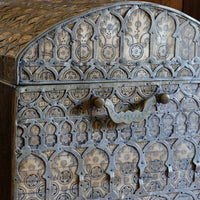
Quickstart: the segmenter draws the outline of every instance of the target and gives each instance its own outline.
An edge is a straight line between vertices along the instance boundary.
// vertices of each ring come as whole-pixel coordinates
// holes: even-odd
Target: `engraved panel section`
[[[45,200],[45,194],[46,182],[43,176],[45,172],[45,163],[38,157],[32,154],[30,154],[30,155],[26,157],[20,162],[18,170],[19,170],[20,181],[18,185],[18,199],[41,199]]]
[[[106,172],[107,167],[109,161],[108,156],[104,151],[97,148],[98,149],[94,149],[85,155],[84,160],[84,166],[87,172],[87,174],[84,178],[83,182],[85,187],[83,192],[84,196],[88,199],[96,199],[103,198],[110,192],[109,181],[110,183],[109,177]]]
[[[153,144],[152,144],[148,147],[145,148],[145,159],[147,163],[147,165],[144,171],[144,186],[148,192],[153,191],[159,191],[163,190],[167,183],[166,172],[167,168],[166,170],[165,162],[167,161],[168,153],[166,148],[163,144],[159,143],[155,143]]]
[[[124,54],[125,58],[129,61],[146,60],[150,55],[150,36],[149,32],[152,24],[150,15],[145,10],[139,9],[130,9],[125,19],[127,31],[125,37],[124,48],[125,46]]]
[[[108,13],[108,15],[105,11],[105,14],[101,16],[98,27],[100,34],[98,45],[98,57],[101,61],[105,61],[109,62],[114,61],[119,57],[120,47],[120,43],[119,39],[118,34],[120,30],[121,24],[119,20],[115,15]]]
[[[87,62],[93,57],[93,53],[94,45],[92,40],[91,39],[94,33],[94,29],[91,24],[85,21],[80,21],[82,22],[77,23],[74,32],[75,30],[76,40],[74,45],[75,51],[75,58],[76,58],[78,62]]]
[[[115,160],[116,166],[118,170],[116,172],[114,176],[114,187],[115,191],[117,191],[119,196],[122,198],[125,196],[133,195],[138,188],[138,173],[139,171],[137,165],[139,160],[139,156],[137,151],[134,147],[128,146],[124,146],[117,152],[115,156]]]
[[[156,43],[154,50],[154,54],[157,59],[164,60],[168,60],[172,59],[175,55],[175,40],[174,35],[176,28],[175,20],[173,17],[166,13],[161,13],[156,19],[156,34],[155,39]]]
[[[77,160],[73,154],[69,152],[65,151],[63,151],[54,157],[51,164],[52,168],[53,177],[51,181],[51,189],[52,187],[51,195],[51,199],[75,199],[78,195],[78,177],[76,173],[77,171],[78,164]]]
[[[173,174],[173,184],[175,188],[187,188],[190,186],[194,179],[194,166],[192,162],[193,158],[194,158],[195,152],[194,146],[191,142],[184,140],[178,140],[173,146],[174,157]]]
[[[84,89],[82,85],[60,86],[56,88],[38,88],[37,92],[32,88],[28,87],[18,95],[18,117],[16,133],[16,173],[20,178],[16,180],[19,190],[17,195],[32,195],[35,199],[38,191],[41,199],[47,198],[51,199],[64,198],[73,199],[77,198],[96,199],[118,199],[122,198],[153,199],[158,198],[162,199],[191,198],[186,194],[178,192],[182,187],[193,192],[193,187],[199,190],[198,165],[199,123],[199,106],[200,88],[198,83],[160,84],[145,85],[132,83],[127,84],[107,85],[98,84],[94,85],[89,84]],[[136,109],[142,111],[142,100],[160,93],[169,93],[170,101],[167,105],[158,103],[150,109],[148,117],[138,123],[124,124],[116,124],[111,120],[105,107],[97,108],[93,105],[94,95],[111,100],[117,113]],[[28,189],[25,184],[25,174],[37,175],[42,188]],[[25,163],[37,164],[42,168],[36,172],[30,168],[23,170],[23,166],[30,166]],[[149,196],[150,191],[154,191],[157,196]],[[195,199],[196,192],[190,197]],[[32,184],[36,184],[37,179],[34,179]]]

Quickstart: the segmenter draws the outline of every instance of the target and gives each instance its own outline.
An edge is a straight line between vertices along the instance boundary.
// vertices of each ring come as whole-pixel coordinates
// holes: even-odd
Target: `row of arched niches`
[[[43,34],[30,43],[30,45],[19,55],[19,80],[21,83],[36,82],[64,82],[71,80],[105,80],[128,79],[154,78],[183,77],[199,77],[200,52],[199,25],[197,22],[192,20],[173,10],[167,10],[162,8],[149,5],[135,5],[134,3],[118,6],[109,6],[108,8],[100,9],[61,23]]]
[[[200,198],[199,161],[200,163],[199,150],[199,124],[200,114],[199,109],[200,85],[196,83],[144,85],[133,86],[135,83],[113,87],[109,86],[106,87],[96,83],[96,85],[88,84],[86,88],[81,88],[82,85],[58,86],[54,88],[46,87],[34,88],[28,87],[19,93],[16,141],[16,177],[15,181],[18,189],[18,200],[25,200],[29,199],[34,200],[44,199],[48,200],[79,199],[99,199],[176,200],[196,200]],[[116,111],[123,111],[135,107],[138,103],[150,96],[164,92],[168,93],[171,99],[168,104],[157,104],[151,108],[149,117],[139,123],[123,124],[115,124],[109,117],[105,108],[97,108],[92,105],[92,96],[98,96],[112,101]]]

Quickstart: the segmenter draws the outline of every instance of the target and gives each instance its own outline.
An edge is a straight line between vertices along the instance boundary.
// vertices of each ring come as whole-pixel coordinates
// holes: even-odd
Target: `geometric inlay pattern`
[[[35,84],[50,83],[48,82],[63,83],[81,80],[89,81],[96,80],[139,80],[144,77],[146,80],[157,79],[177,78],[181,80],[186,77],[200,77],[200,71],[199,67],[200,63],[200,49],[199,24],[193,22],[189,19],[183,17],[181,13],[176,13],[154,5],[140,5],[128,3],[126,4],[119,4],[119,6],[108,6],[108,8],[100,9],[94,13],[90,12],[80,17],[70,20],[65,21],[40,36],[30,44],[28,48],[19,55],[19,83],[24,84],[30,83]]]
[[[39,199],[52,200],[104,199],[111,200],[123,199],[132,200],[196,200],[200,198],[200,126],[200,83],[200,48],[199,25],[182,14],[159,6],[131,2],[108,6],[75,18],[64,21],[37,37],[18,57],[18,74],[20,86],[17,90],[17,113],[16,146],[15,150],[16,160],[15,180],[17,191],[17,200],[35,200]],[[161,93],[166,93],[170,95],[170,102],[166,105],[157,103],[149,112],[149,116],[140,122],[127,125],[114,123],[110,118],[105,107],[97,108],[92,103],[94,95],[111,101],[116,112],[131,110],[139,107],[139,103],[147,98]]]
[[[130,84],[126,86],[108,87],[101,87],[97,84],[92,86],[88,84],[88,88],[79,90],[72,86],[60,86],[56,89],[29,90],[20,93],[18,101],[18,115],[16,145],[16,154],[19,172],[18,185],[18,191],[19,199],[25,197],[36,197],[41,194],[41,199],[45,198],[44,194],[49,195],[47,199],[74,199],[79,196],[88,199],[116,199],[125,197],[145,199],[151,191],[150,199],[161,198],[171,199],[171,190],[175,198],[188,199],[195,199],[195,188],[199,189],[199,170],[198,166],[199,158],[199,122],[200,118],[199,107],[200,88],[198,84],[176,84],[170,86],[167,84],[146,86]],[[140,123],[122,124],[116,124],[111,121],[105,108],[98,108],[91,106],[92,96],[96,95],[110,99],[115,106],[115,110],[120,111],[136,106],[139,100],[160,92],[167,92],[172,97],[168,104],[158,104],[150,110],[150,116]],[[186,188],[192,192],[185,194]],[[74,97],[74,91],[78,91]],[[129,91],[127,96],[125,91]]]

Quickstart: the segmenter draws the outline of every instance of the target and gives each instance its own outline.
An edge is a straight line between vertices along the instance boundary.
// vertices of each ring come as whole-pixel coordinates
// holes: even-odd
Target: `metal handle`
[[[144,101],[143,106],[143,110],[141,111],[138,110],[132,111],[129,110],[125,112],[121,112],[119,113],[115,112],[114,106],[111,100],[108,99],[107,98],[105,102],[102,98],[98,97],[97,96],[94,100],[94,105],[99,108],[105,105],[106,109],[107,107],[108,113],[113,122],[118,123],[124,123],[129,124],[132,122],[139,122],[143,120],[147,117],[149,116],[149,111],[151,107],[157,103],[167,104],[170,100],[170,99],[169,95],[165,94],[160,94],[148,98]]]

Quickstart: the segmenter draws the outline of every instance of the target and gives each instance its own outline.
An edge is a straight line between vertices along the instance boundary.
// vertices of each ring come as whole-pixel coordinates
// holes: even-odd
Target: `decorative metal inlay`
[[[186,77],[193,78],[191,77],[199,78],[200,51],[199,24],[195,23],[179,14],[166,10],[161,7],[157,7],[149,5],[135,5],[126,3],[119,6],[112,6],[88,14],[62,23],[41,36],[30,44],[28,48],[19,55],[19,82],[22,84],[38,84],[54,82],[55,83],[65,83],[70,81],[86,80],[84,81],[101,80],[139,80],[144,77],[146,80],[172,78],[182,79]]]
[[[86,199],[167,200],[196,200],[200,198],[200,155],[199,146],[200,142],[199,131],[200,107],[199,61],[199,25],[176,13],[162,8],[149,5],[126,3],[108,7],[72,20],[65,21],[48,31],[30,44],[19,57],[19,81],[21,85],[36,84],[33,86],[23,86],[18,88],[18,101],[16,141],[16,169],[15,173],[16,199],[20,200],[31,199],[59,200],[64,199]],[[145,99],[161,93],[170,94],[170,102],[166,104],[156,104],[150,109],[146,118],[138,123],[134,122],[127,124],[116,124],[109,117],[105,106],[98,108],[93,105],[93,97],[97,96],[112,102],[116,113],[138,108],[138,103]],[[48,85],[35,86],[45,83],[52,84]],[[56,83],[66,83],[61,86]]]
[[[41,190],[41,195],[48,195],[40,199],[51,199],[83,197],[87,199],[105,199],[138,198],[142,199],[146,196],[151,199],[156,195],[170,200],[182,194],[189,196],[180,199],[195,199],[199,189],[199,130],[199,105],[200,89],[199,84],[185,84],[141,86],[136,86],[102,87],[98,84],[80,90],[81,85],[66,89],[66,86],[61,86],[55,90],[46,89],[21,92],[18,101],[18,119],[17,126],[16,149],[18,185],[18,200],[26,196],[34,196],[39,195],[38,190]],[[171,99],[168,104],[157,104],[150,109],[149,116],[145,120],[138,123],[133,122],[129,125],[121,124],[115,124],[109,117],[105,107],[99,108],[92,106],[92,98],[94,94],[111,100],[115,107],[115,111],[125,111],[137,105],[138,100],[146,98],[152,94],[166,92],[170,94]],[[124,93],[126,89],[130,93]]]

